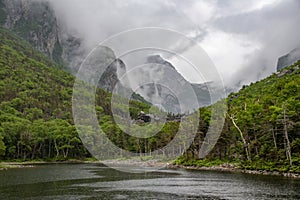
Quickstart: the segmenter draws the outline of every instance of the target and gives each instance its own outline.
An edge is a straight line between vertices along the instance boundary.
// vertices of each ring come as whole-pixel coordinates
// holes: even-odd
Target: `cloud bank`
[[[135,28],[152,27],[160,27],[175,30],[198,42],[211,58],[222,76],[226,87],[238,88],[242,85],[254,82],[269,75],[276,70],[277,58],[300,45],[299,35],[300,31],[300,4],[298,0],[225,0],[154,0],[150,1],[134,0],[90,0],[86,1],[78,0],[49,0],[55,11],[59,21],[68,31],[82,38],[87,49],[92,47],[115,34]],[[169,59],[182,74],[190,81],[199,82],[192,77],[193,72],[170,57]],[[191,47],[182,47],[182,51],[189,51]],[[152,38],[144,38],[150,40]]]

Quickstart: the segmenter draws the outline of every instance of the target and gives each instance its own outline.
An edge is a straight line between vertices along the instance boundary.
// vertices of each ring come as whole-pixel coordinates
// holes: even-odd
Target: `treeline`
[[[9,32],[1,28],[0,33],[0,159],[5,160],[20,159],[24,160],[33,159],[65,159],[72,158],[83,159],[91,156],[82,143],[75,128],[72,116],[72,90],[75,78],[69,74],[34,49],[30,45]],[[215,147],[204,160],[199,158],[199,152],[209,127],[212,107],[200,108],[200,117],[198,130],[193,143],[187,152],[183,149],[188,144],[182,143],[172,150],[175,154],[179,153],[184,155],[175,162],[179,164],[192,165],[202,165],[208,162],[235,162],[248,169],[261,169],[300,172],[300,115],[300,72],[299,63],[284,69],[280,72],[249,86],[244,86],[239,92],[230,94],[226,100],[228,109],[223,130]],[[151,155],[152,152],[165,146],[174,138],[180,128],[180,120],[175,116],[169,116],[170,120],[162,127],[158,134],[146,139],[131,136],[123,132],[120,127],[116,125],[111,109],[111,94],[98,88],[96,96],[96,112],[101,127],[109,139],[118,146],[128,151]],[[130,117],[137,119],[140,111],[149,112],[150,104],[130,100]],[[138,124],[147,128],[144,134],[154,132],[157,124],[146,124]],[[114,105],[121,118],[128,108],[120,104]],[[188,135],[191,127],[187,126],[183,129]]]
[[[247,169],[254,169],[286,171],[293,171],[300,172],[300,68],[300,61],[267,78],[256,83],[253,83],[249,86],[244,86],[239,92],[230,94],[227,100],[228,111],[223,130],[216,146],[206,159],[207,162],[218,160],[222,162],[234,162],[239,164]],[[197,157],[199,149],[199,140],[202,141],[209,125],[210,108],[200,108],[203,117],[200,121],[199,132],[194,143],[187,153],[182,158],[177,161],[178,164],[193,165],[203,165],[203,160],[198,160]]]
[[[75,128],[72,115],[72,91],[75,78],[71,75],[60,68],[62,68],[34,49],[31,45],[5,29],[0,29],[0,160],[30,160],[34,159],[53,160],[57,160],[73,158],[78,159],[83,159],[91,156],[82,143]],[[96,93],[96,112],[98,116],[99,123],[106,134],[115,144],[127,150],[135,152],[150,152],[168,143],[176,132],[178,124],[172,122],[167,124],[156,138],[152,138],[148,141],[144,139],[139,139],[130,136],[125,133],[116,125],[112,116],[111,105],[111,94],[99,88]],[[135,101],[130,101],[130,117],[137,119],[140,111],[149,112],[150,105],[146,103]],[[121,103],[114,106],[122,112],[126,112],[127,107],[124,107]],[[150,132],[155,126],[148,129]]]
[[[2,159],[29,159],[61,157],[85,157],[89,155],[82,145],[72,124],[71,107],[72,86],[74,79],[71,75],[61,70],[59,66],[54,63],[37,51],[24,41],[6,30],[2,29],[0,31],[0,154]]]
[[[56,64],[33,48],[26,42],[16,36],[7,30],[1,29],[0,32],[0,154],[1,158],[6,160],[17,159],[61,159],[74,158],[81,159],[91,156],[82,144],[73,123],[71,110],[72,96],[72,90],[74,82],[74,77],[64,71]],[[100,89],[97,91],[98,109],[102,115],[110,115],[110,94]],[[147,106],[138,102],[132,102],[133,106],[132,113],[137,112],[139,106],[143,107]]]

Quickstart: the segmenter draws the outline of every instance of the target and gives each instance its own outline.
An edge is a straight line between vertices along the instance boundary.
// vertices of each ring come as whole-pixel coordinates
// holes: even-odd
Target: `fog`
[[[78,0],[50,0],[59,21],[66,31],[83,39],[84,47],[88,50],[105,40],[124,31],[147,27],[159,27],[176,31],[195,41],[204,49],[215,65],[227,87],[238,89],[241,85],[256,81],[265,77],[276,71],[277,58],[300,46],[299,34],[300,14],[300,4],[298,0],[246,0],[240,1],[230,0],[226,1],[218,0],[154,0],[150,1],[134,0],[90,0],[86,1]],[[194,72],[190,67],[183,64],[175,56],[167,58],[185,78],[193,82],[202,82],[193,76]],[[176,47],[178,52],[192,52],[194,44],[175,43],[172,48]],[[150,43],[158,38],[144,38]],[[133,40],[123,45],[136,42]],[[198,56],[196,51],[193,56]],[[166,42],[161,39],[161,43]]]

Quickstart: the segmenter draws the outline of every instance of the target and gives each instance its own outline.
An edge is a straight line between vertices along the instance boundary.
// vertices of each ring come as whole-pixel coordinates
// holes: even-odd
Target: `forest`
[[[249,169],[257,170],[258,169],[270,171],[285,171],[300,172],[300,158],[300,61],[291,66],[283,69],[262,80],[243,87],[239,92],[230,94],[226,100],[228,109],[223,130],[217,144],[205,161],[197,159],[197,153],[198,149],[195,143],[183,157],[175,162],[179,164],[190,165],[209,165],[211,161],[215,161],[211,164],[229,162],[236,163],[240,166]],[[209,124],[209,107],[200,109],[202,113],[206,113],[200,121],[205,125],[199,126],[199,132],[198,137],[203,138]]]
[[[92,157],[82,143],[75,128],[72,115],[72,91],[75,78],[63,69],[60,65],[55,63],[34,49],[31,45],[5,29],[0,29],[0,160],[13,161],[43,160],[47,161],[75,159],[82,160]],[[217,144],[208,156],[204,159],[199,158],[199,151],[210,124],[211,107],[204,107],[199,109],[199,127],[193,143],[187,151],[183,152],[181,157],[175,161],[175,164],[204,166],[225,163],[234,163],[242,168],[259,170],[300,172],[300,61],[293,65],[273,74],[267,78],[243,87],[239,92],[230,94],[226,100],[228,109],[223,130]],[[111,94],[101,89],[97,89],[96,98],[96,111],[100,125],[108,137],[118,146],[132,152],[149,153],[167,144],[177,132],[180,125],[180,120],[171,120],[166,123],[157,135],[146,139],[140,139],[124,134],[114,121],[111,110]],[[130,101],[130,115],[136,119],[141,111],[148,113],[150,105],[144,102]],[[169,117],[174,119],[177,117],[169,113]],[[118,105],[120,110],[124,109],[122,105]]]

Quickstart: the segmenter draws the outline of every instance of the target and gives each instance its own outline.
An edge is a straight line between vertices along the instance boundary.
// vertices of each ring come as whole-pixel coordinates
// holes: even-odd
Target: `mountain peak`
[[[174,69],[176,68],[169,62],[164,59],[161,55],[157,54],[153,55],[148,56],[147,61],[147,63],[151,63],[165,65]]]

